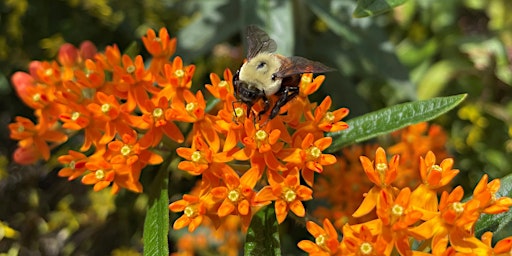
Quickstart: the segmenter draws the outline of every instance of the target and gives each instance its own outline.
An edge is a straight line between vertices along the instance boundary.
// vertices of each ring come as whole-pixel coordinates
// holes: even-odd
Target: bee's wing
[[[297,56],[293,56],[288,58],[288,60],[284,62],[280,70],[273,75],[280,78],[288,77],[292,75],[306,73],[323,73],[333,71],[335,70],[319,62],[314,61],[301,57]]]
[[[250,59],[257,55],[258,53],[263,52],[267,52],[272,53],[276,51],[277,45],[275,41],[268,36],[268,34],[254,25],[249,25],[247,28],[247,36],[246,34],[248,45],[248,53],[247,58]]]

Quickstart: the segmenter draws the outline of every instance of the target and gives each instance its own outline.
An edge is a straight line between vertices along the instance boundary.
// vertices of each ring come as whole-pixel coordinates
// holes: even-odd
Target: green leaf
[[[512,211],[508,210],[510,211],[499,214],[483,214],[477,222],[475,228],[475,237],[481,237],[482,234],[487,231],[493,231],[493,239],[495,242],[512,235]],[[499,190],[496,194],[497,198],[506,196],[507,197],[512,197],[512,175],[508,175],[500,180],[501,185]]]
[[[144,256],[155,255],[169,255],[168,242],[169,223],[168,194],[168,165],[164,162],[161,167],[150,188],[149,195],[148,209],[145,217],[143,234],[144,250]]]
[[[380,14],[388,11],[406,2],[408,0],[359,0],[356,8],[352,16],[359,18],[372,16]]]
[[[244,249],[244,255],[261,255],[276,256],[281,255],[280,246],[280,241],[278,229],[278,225],[273,204],[260,209],[252,219],[247,234]]]
[[[467,94],[461,94],[447,97],[440,97],[431,99],[406,103],[393,106],[363,115],[347,121],[349,129],[337,132],[329,133],[326,135],[333,137],[333,142],[326,152],[335,152],[345,146],[370,139],[379,135],[385,134],[419,122],[429,121],[450,110],[462,102]]]

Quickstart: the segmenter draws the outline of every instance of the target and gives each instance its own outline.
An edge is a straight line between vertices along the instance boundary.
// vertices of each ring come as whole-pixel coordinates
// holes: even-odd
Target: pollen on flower
[[[53,70],[51,69],[46,69],[44,73],[45,73],[46,76],[50,76],[53,75]]]
[[[17,129],[17,132],[21,133],[25,131],[25,127],[23,125],[19,125]]]
[[[361,254],[366,255],[370,255],[372,253],[373,249],[372,245],[369,243],[367,242],[365,242],[361,244],[360,249]]]
[[[325,114],[323,118],[323,119],[328,122],[333,122],[335,119],[335,115],[331,112],[330,111],[326,113]]]
[[[459,214],[463,213],[464,209],[464,205],[463,204],[459,202],[456,202],[452,204],[452,208],[455,212]]]
[[[233,202],[237,202],[239,200],[240,196],[240,195],[239,191],[235,190],[231,190],[231,192],[230,190],[227,196],[228,199]]]
[[[385,163],[377,163],[376,166],[377,172],[379,172],[379,174],[384,174],[388,169],[388,165]]]
[[[196,152],[192,153],[191,158],[192,161],[197,163],[198,162],[202,159],[202,156],[200,151],[194,151]]]
[[[267,134],[264,130],[258,130],[255,134],[256,139],[260,141],[262,141],[266,139],[268,135]]]
[[[100,169],[100,170],[95,171],[95,175],[96,179],[101,180],[103,180],[105,176],[105,172],[104,171]]]
[[[174,74],[176,77],[180,77],[180,78],[184,76],[185,74],[185,72],[181,69],[179,69],[175,71]]]
[[[152,113],[153,117],[158,118],[162,117],[162,116],[164,113],[164,111],[160,108],[155,108]]]
[[[189,111],[189,113],[195,110],[197,105],[196,103],[192,102],[191,102],[187,104],[185,108],[188,113]]]
[[[229,85],[228,84],[225,80],[223,80],[217,85],[222,88],[223,88]]]
[[[110,109],[111,108],[110,104],[106,103],[101,106],[101,110],[103,113],[107,113]]]
[[[73,170],[75,169],[75,165],[76,165],[75,161],[70,161],[68,165],[69,168]]]
[[[161,39],[158,37],[156,37],[152,40],[156,42],[161,42]]]
[[[302,76],[301,79],[302,82],[305,83],[311,83],[312,79],[310,76]]]
[[[315,243],[319,246],[321,247],[325,247],[327,239],[325,234],[322,234],[315,238]]]
[[[195,216],[196,215],[196,211],[193,206],[188,206],[184,209],[184,213],[187,217],[191,218]]]
[[[123,156],[126,156],[130,154],[131,150],[130,146],[126,145],[124,145],[121,149],[120,151]]]
[[[397,204],[396,204],[392,207],[391,211],[393,215],[398,216],[402,216],[404,212],[404,208],[401,206]]]
[[[430,169],[432,172],[432,170],[435,171],[441,172],[442,170],[442,168],[438,165],[432,165]]]
[[[41,99],[41,95],[38,93],[37,93],[33,95],[32,100],[35,102],[39,102]]]
[[[322,155],[322,151],[317,147],[315,146],[311,146],[307,151],[307,155],[309,159],[317,159]]]
[[[296,195],[295,191],[294,191],[290,189],[286,190],[283,194],[284,200],[288,202],[291,202],[295,200],[296,199]]]
[[[80,117],[80,113],[78,112],[73,112],[71,116],[71,120],[75,121]]]
[[[129,65],[131,66],[126,67],[126,71],[129,73],[133,73],[135,71],[136,67],[133,65]]]
[[[243,108],[239,107],[237,107],[234,109],[234,113],[235,117],[239,117],[244,115],[244,111]]]

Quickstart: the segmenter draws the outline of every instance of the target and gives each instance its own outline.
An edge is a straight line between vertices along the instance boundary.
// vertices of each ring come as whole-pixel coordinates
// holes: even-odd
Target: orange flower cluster
[[[195,96],[190,92],[181,108],[201,115],[182,116],[188,118],[195,117],[194,124],[191,132],[192,142],[190,147],[177,148],[177,153],[186,160],[179,163],[178,168],[192,175],[203,175],[198,194],[185,194],[182,199],[170,204],[169,209],[174,212],[185,212],[182,216],[175,221],[173,228],[178,229],[188,226],[189,231],[195,230],[203,221],[206,216],[218,225],[229,215],[240,216],[242,227],[247,229],[253,214],[262,206],[275,202],[276,217],[279,223],[283,222],[290,211],[301,217],[305,217],[305,210],[302,201],[312,200],[312,189],[315,173],[322,173],[323,166],[334,164],[337,158],[321,152],[331,145],[332,138],[323,136],[325,132],[347,129],[347,125],[340,120],[348,114],[348,110],[344,108],[330,112],[331,98],[327,98],[318,106],[309,102],[308,96],[317,90],[324,80],[324,76],[319,76],[313,79],[312,74],[304,74],[301,79],[299,96],[281,110],[288,113],[268,121],[268,114],[264,115],[257,122],[247,114],[248,110],[245,105],[236,103],[232,81],[232,73],[226,69],[223,80],[213,73],[210,77],[213,84],[205,86],[209,92],[220,101],[221,107],[216,116],[204,112],[205,105],[202,94],[198,92]],[[306,185],[300,185],[301,177],[305,180]],[[233,166],[248,166],[234,170]],[[178,112],[178,105],[173,110]]]
[[[401,189],[391,184],[402,174],[398,172],[400,160],[397,154],[388,161],[384,149],[378,147],[374,161],[361,155],[360,160],[366,174],[374,185],[366,195],[360,206],[354,213],[353,217],[360,217],[374,211],[378,218],[354,225],[346,224],[342,227],[343,239],[339,242],[336,230],[329,220],[325,219],[322,227],[312,222],[307,222],[307,229],[315,238],[315,242],[306,240],[299,242],[298,247],[312,255],[390,255],[394,252],[404,255],[494,255],[511,253],[512,245],[512,237],[505,238],[492,248],[491,244],[492,232],[485,233],[481,240],[474,237],[475,223],[481,214],[496,214],[508,211],[512,203],[512,198],[500,197],[496,194],[500,186],[499,178],[488,183],[488,176],[484,175],[474,190],[471,200],[461,202],[464,193],[461,187],[457,187],[450,192],[444,190],[439,200],[436,192],[450,182],[459,171],[452,168],[453,161],[450,157],[437,164],[435,155],[429,151],[424,158],[420,156],[419,173],[421,184],[411,191],[409,186]],[[412,249],[413,240],[416,246]]]
[[[162,156],[152,151],[162,140],[165,135],[176,142],[184,142],[184,137],[175,122],[181,120],[175,112],[180,110],[172,108],[170,102],[177,105],[187,99],[195,66],[183,66],[181,59],[177,56],[171,63],[170,58],[175,51],[176,40],[169,37],[166,29],[161,29],[158,38],[152,29],[142,39],[146,48],[153,56],[151,64],[147,69],[142,56],[131,57],[120,52],[117,46],[108,46],[104,53],[98,53],[95,46],[89,42],[83,42],[79,49],[70,44],[66,44],[61,47],[56,61],[48,62],[32,61],[29,73],[18,72],[13,75],[12,80],[15,90],[24,103],[33,109],[37,120],[36,124],[24,117],[16,117],[16,122],[9,125],[11,138],[19,141],[19,146],[14,155],[15,161],[22,164],[30,164],[40,159],[49,160],[51,149],[67,141],[72,135],[81,134],[84,139],[79,151],[69,150],[68,154],[59,156],[58,161],[66,166],[59,171],[59,176],[66,177],[71,180],[81,177],[84,184],[94,185],[95,192],[111,185],[113,193],[117,193],[121,187],[140,193],[143,188],[138,178],[144,166],[160,164],[163,160]]]

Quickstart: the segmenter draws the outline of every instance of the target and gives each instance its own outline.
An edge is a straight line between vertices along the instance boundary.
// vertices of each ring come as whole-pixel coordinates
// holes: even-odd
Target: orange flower
[[[82,153],[71,150],[69,150],[67,155],[63,155],[58,158],[58,161],[66,166],[59,171],[58,175],[61,177],[68,177],[68,180],[72,180],[77,178],[81,176],[87,170],[85,165],[88,160],[88,157]]]
[[[176,150],[177,154],[181,157],[185,158],[188,161],[183,161],[178,164],[178,168],[187,172],[192,175],[200,175],[206,170],[215,174],[216,176],[221,177],[223,176],[223,171],[228,167],[223,164],[232,160],[231,155],[227,152],[215,152],[204,140],[201,135],[195,135],[193,139],[192,147],[190,148],[181,147]]]
[[[496,179],[488,183],[488,177],[485,173],[475,188],[473,194],[473,199],[480,202],[479,206],[482,212],[488,214],[497,214],[508,211],[512,204],[512,199],[508,197],[497,198],[497,193],[500,187],[500,180]]]
[[[148,28],[146,36],[143,36],[142,39],[144,45],[147,50],[153,57],[149,69],[151,73],[156,74],[162,69],[163,65],[167,64],[170,57],[175,53],[176,47],[176,39],[170,37],[166,28],[160,28],[157,38],[155,31]]]
[[[82,183],[89,185],[94,185],[94,191],[99,191],[109,186],[114,180],[115,176],[115,172],[110,164],[105,160],[101,158],[97,158],[86,163],[86,167],[90,172],[82,178]],[[119,189],[115,183],[112,189],[112,193],[115,194]]]
[[[183,66],[183,60],[179,57],[175,57],[172,64],[164,64],[163,76],[157,76],[156,80],[159,86],[164,87],[157,96],[164,96],[169,99],[173,99],[176,97],[181,100],[183,97],[183,93],[189,91],[191,87],[192,83],[192,77],[194,73],[195,69],[194,65]]]
[[[327,154],[322,154],[322,151],[329,147],[332,141],[332,137],[326,137],[318,139],[315,142],[313,134],[308,133],[302,141],[298,138],[295,144],[300,144],[300,148],[292,148],[284,149],[279,152],[279,156],[283,161],[291,163],[295,166],[302,170],[302,175],[308,185],[313,187],[314,172],[322,173],[324,165],[330,165],[335,163],[336,159],[333,155]]]
[[[369,255],[376,256],[385,255],[386,243],[381,236],[376,236],[372,235],[370,229],[364,225],[359,226],[358,231],[357,229],[346,224],[343,228],[343,233],[344,237],[341,243],[341,255],[345,255],[364,256]]]
[[[230,104],[232,104],[232,101],[229,101],[228,95],[233,95],[234,91],[234,88],[232,83],[233,77],[233,76],[230,70],[226,68],[223,75],[224,80],[220,80],[219,76],[213,73],[210,74],[210,79],[212,83],[211,85],[206,83],[205,88],[216,98],[225,101]]]
[[[179,143],[184,142],[184,137],[182,133],[175,123],[171,120],[166,119],[165,113],[169,108],[169,104],[168,99],[164,97],[159,97],[156,105],[150,100],[145,101],[145,106],[141,110],[143,114],[134,125],[146,130],[139,142],[143,148],[154,147],[160,143],[164,134],[168,137]]]
[[[470,200],[464,203],[460,202],[464,193],[462,188],[458,186],[449,194],[445,191],[441,196],[439,204],[439,212],[429,213],[426,211],[421,210],[425,216],[433,216],[425,222],[413,228],[409,229],[410,233],[417,239],[423,240],[432,238],[432,249],[439,245],[436,244],[443,241],[448,238],[451,245],[459,252],[468,253],[483,246],[482,242],[477,239],[473,236],[474,225],[480,215],[479,208],[479,202],[476,200]]]
[[[303,240],[298,243],[298,247],[310,255],[325,256],[333,255],[337,253],[339,249],[340,244],[338,240],[338,234],[334,227],[328,219],[324,219],[323,224],[323,228],[311,221],[306,222],[306,227],[308,231],[315,239],[314,243],[308,240]]]
[[[397,155],[393,156],[389,163],[389,165],[386,157],[386,153],[383,148],[379,147],[376,151],[375,164],[366,157],[361,155],[360,160],[365,172],[368,177],[375,185],[370,190],[358,209],[354,212],[353,217],[360,217],[370,212],[376,205],[379,194],[382,189],[388,190],[392,195],[394,188],[390,185],[395,179],[397,175],[397,169],[399,161],[399,156]]]
[[[181,217],[176,220],[173,225],[173,229],[180,229],[188,225],[189,232],[193,232],[203,221],[205,215],[207,211],[205,204],[200,198],[201,197],[185,194],[182,199],[172,203],[169,205],[169,209],[174,212],[179,212],[183,211],[184,213]]]
[[[251,168],[240,178],[234,173],[229,173],[225,174],[223,179],[226,186],[221,186],[214,188],[210,191],[214,198],[222,200],[222,203],[218,209],[217,214],[221,218],[233,213],[241,217],[244,229],[247,229],[250,223],[252,215],[251,207],[257,206],[253,200],[255,193],[253,189],[259,179],[258,175],[260,171],[255,168]]]
[[[305,113],[305,116],[307,121],[300,125],[294,135],[295,136],[304,136],[303,134],[309,133],[313,133],[315,136],[315,138],[323,137],[323,132],[334,132],[344,130],[349,128],[347,124],[340,120],[348,115],[349,111],[347,108],[341,108],[332,112],[328,110],[331,107],[332,101],[328,95],[322,102],[314,111],[314,115],[309,111]]]
[[[312,190],[306,186],[300,185],[300,180],[298,171],[295,167],[286,177],[282,183],[273,183],[271,179],[268,180],[272,183],[270,185],[264,187],[257,193],[255,201],[261,203],[266,203],[270,201],[275,201],[275,208],[277,220],[279,224],[283,222],[287,216],[290,209],[296,216],[303,217],[305,216],[305,210],[302,201],[312,200]]]
[[[15,118],[16,122],[9,124],[10,138],[15,140],[19,140],[18,145],[22,148],[27,148],[33,145],[40,153],[44,160],[48,160],[50,156],[50,148],[47,142],[53,142],[59,144],[67,141],[67,136],[59,131],[51,130],[47,128],[40,125],[34,125],[31,120],[19,116]]]
[[[505,256],[510,254],[512,251],[512,236],[510,236],[499,241],[495,244],[494,248],[492,248],[492,239],[493,233],[491,232],[485,232],[482,236],[481,240],[484,243],[489,247],[489,251],[487,255]]]

